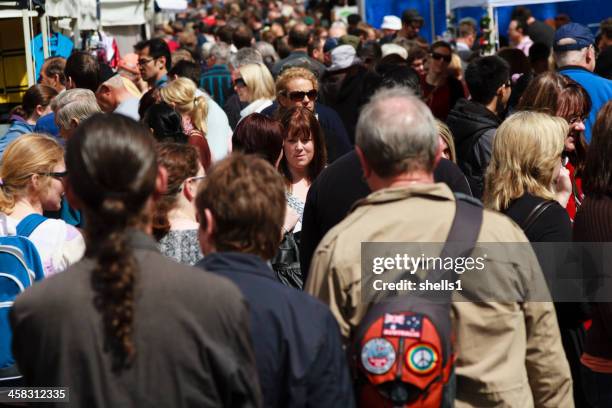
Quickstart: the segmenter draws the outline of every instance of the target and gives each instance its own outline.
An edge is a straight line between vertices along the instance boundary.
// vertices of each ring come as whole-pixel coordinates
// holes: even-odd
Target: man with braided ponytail
[[[15,360],[28,386],[70,387],[70,407],[260,407],[261,399],[251,342],[246,302],[238,289],[226,279],[181,265],[162,256],[152,238],[150,213],[154,199],[165,191],[167,182],[165,169],[158,167],[154,140],[147,130],[129,118],[114,114],[97,114],[84,122],[68,142],[66,150],[67,194],[72,204],[84,212],[88,220],[85,233],[87,245],[86,258],[63,273],[38,283],[17,299],[11,314]]]

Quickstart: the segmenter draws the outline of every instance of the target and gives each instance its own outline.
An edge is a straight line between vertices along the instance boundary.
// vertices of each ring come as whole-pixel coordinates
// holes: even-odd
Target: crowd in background
[[[0,385],[69,386],[71,406],[185,406],[348,407],[362,404],[349,350],[370,304],[361,302],[361,242],[444,242],[453,222],[455,194],[471,197],[485,208],[478,242],[612,242],[612,18],[604,19],[596,36],[585,26],[560,18],[555,27],[535,19],[526,7],[515,8],[507,34],[508,45],[486,56],[475,20],[460,20],[451,41],[437,40],[430,44],[418,34],[424,18],[411,8],[399,16],[385,16],[378,30],[354,14],[336,22],[324,3],[298,4],[252,0],[192,7],[170,23],[156,27],[153,38],[139,42],[113,69],[90,52],[76,50],[66,59],[52,56],[43,63],[38,84],[26,90],[21,106],[12,110],[9,129],[0,139],[0,236],[27,235],[39,254],[42,274],[17,300],[10,316],[11,335],[0,350]],[[612,405],[612,303],[523,302],[502,305],[461,302],[454,305],[456,406],[608,407]],[[532,252],[513,273],[532,284],[543,277]],[[503,262],[491,260],[489,273],[508,274]]]

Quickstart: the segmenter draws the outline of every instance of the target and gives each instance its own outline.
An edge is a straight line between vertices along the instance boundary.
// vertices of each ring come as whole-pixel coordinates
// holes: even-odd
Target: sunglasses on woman
[[[452,58],[451,55],[448,55],[440,54],[432,51],[431,56],[434,60],[439,60],[443,59],[446,63],[450,63]]]
[[[68,174],[68,172],[66,170],[61,172],[56,172],[40,173],[40,175],[52,177],[57,179],[61,180],[67,176]]]
[[[308,96],[308,99],[312,101],[317,99],[318,94],[317,90],[313,89],[307,92],[303,91],[297,91],[285,93],[288,97],[290,99],[295,102],[299,102],[304,100],[304,97]]]
[[[243,78],[238,78],[233,82],[233,86],[236,87],[247,87],[247,85]]]

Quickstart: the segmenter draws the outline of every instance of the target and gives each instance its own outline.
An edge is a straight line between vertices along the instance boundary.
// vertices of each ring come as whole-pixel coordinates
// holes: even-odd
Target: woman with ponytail
[[[211,154],[209,145],[206,136],[208,130],[206,120],[208,113],[208,105],[204,95],[198,95],[196,85],[188,78],[180,77],[168,83],[168,85],[160,89],[161,100],[174,108],[182,117],[182,125],[184,133],[189,137],[189,143],[197,148],[199,153],[202,166],[207,170],[211,163]]]
[[[22,100],[22,104],[14,108],[11,112],[11,125],[7,131],[0,139],[0,159],[9,144],[18,137],[24,134],[33,132],[38,119],[51,111],[51,102],[58,94],[55,89],[45,85],[38,84],[31,87],[26,91]]]
[[[11,143],[6,150],[0,166],[0,235],[27,235],[38,250],[46,277],[62,271],[82,257],[85,250],[85,244],[82,236],[77,229],[61,220],[45,218],[42,211],[59,211],[64,193],[64,180],[67,174],[64,162],[64,151],[55,140],[41,134],[28,134],[18,138]]]
[[[153,222],[153,234],[159,241],[161,253],[179,262],[193,265],[202,258],[198,237],[198,231],[199,225],[196,219],[196,212],[194,201],[199,183],[204,177],[204,169],[199,163],[197,151],[192,146],[174,143],[162,143],[157,146],[158,164],[167,170],[168,178],[168,185],[165,194],[156,201]]]
[[[127,117],[113,114],[97,114],[82,123],[67,143],[66,162],[68,171],[67,194],[70,202],[84,212],[87,220],[85,233],[87,249],[85,258],[67,271],[31,287],[17,299],[11,313],[14,357],[28,387],[70,387],[69,406],[76,407],[260,407],[261,399],[249,331],[248,309],[240,291],[226,279],[172,261],[159,253],[157,244],[150,235],[152,230],[151,213],[155,199],[166,191],[167,171],[158,165],[154,139],[148,130]]]

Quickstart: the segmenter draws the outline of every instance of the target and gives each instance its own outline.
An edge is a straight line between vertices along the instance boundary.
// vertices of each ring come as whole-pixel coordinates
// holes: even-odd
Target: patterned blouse
[[[191,265],[196,264],[203,256],[200,249],[198,238],[198,229],[190,229],[188,230],[172,230],[159,241],[160,252],[164,255],[173,259],[180,263]]]

